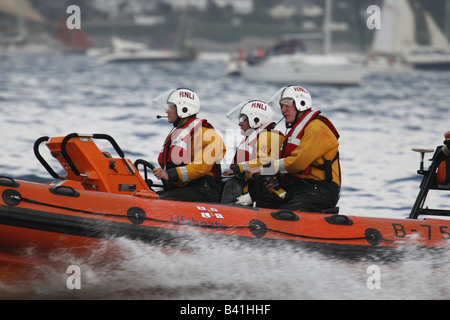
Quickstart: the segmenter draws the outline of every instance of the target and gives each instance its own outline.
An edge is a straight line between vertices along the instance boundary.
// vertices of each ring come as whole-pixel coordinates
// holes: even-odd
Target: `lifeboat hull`
[[[81,252],[106,239],[121,237],[136,239],[156,245],[184,249],[195,249],[195,239],[206,239],[212,244],[223,239],[229,243],[261,245],[299,246],[351,257],[364,257],[375,254],[391,254],[398,248],[414,249],[421,248],[447,249],[450,241],[450,221],[435,219],[424,220],[406,219],[390,219],[291,211],[279,211],[271,209],[232,206],[209,203],[197,203],[173,201],[142,197],[81,190],[76,190],[76,195],[67,192],[53,193],[51,185],[41,184],[23,181],[19,181],[12,186],[0,186],[0,252],[7,254],[15,254],[28,247],[45,254],[54,249],[65,248]]]

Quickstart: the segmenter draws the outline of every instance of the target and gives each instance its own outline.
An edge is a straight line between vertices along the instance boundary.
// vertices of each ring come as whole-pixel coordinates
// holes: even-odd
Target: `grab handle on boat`
[[[109,141],[114,148],[118,155],[122,158],[123,158],[125,157],[124,153],[119,146],[115,140],[110,136],[106,134],[94,134],[91,136],[95,139],[103,139]]]
[[[53,178],[58,179],[64,179],[64,178],[60,176],[55,172],[41,155],[39,151],[39,147],[42,142],[45,142],[49,140],[49,136],[45,136],[41,137],[35,141],[33,150],[36,157],[39,161],[50,174]]]
[[[80,176],[80,174],[79,170],[78,170],[70,157],[67,152],[66,147],[67,144],[70,139],[75,138],[79,136],[77,133],[74,133],[67,135],[63,140],[61,144],[61,153],[64,158],[71,169],[75,175]]]
[[[68,141],[74,138],[81,137],[87,137],[95,139],[103,139],[109,141],[117,153],[124,161],[128,171],[133,174],[136,173],[134,169],[131,165],[125,158],[124,152],[121,149],[115,140],[110,136],[106,134],[79,135],[78,133],[71,133],[64,138],[61,144],[61,153],[67,162],[69,166],[75,175],[80,176],[81,174],[75,165],[67,152],[66,148]]]
[[[16,188],[19,187],[19,183],[17,182],[12,178],[7,176],[1,175],[0,176],[0,185],[10,187]]]
[[[122,159],[124,162],[127,169],[130,174],[135,174],[136,172],[135,168],[125,159],[125,155],[115,140],[110,136],[106,134],[93,134],[93,138],[96,139],[103,139],[109,141],[114,148],[117,153]]]
[[[272,212],[271,211],[271,215],[274,219],[278,220],[287,221],[297,221],[299,220],[299,216],[294,213],[293,211],[287,210],[278,210],[280,211]]]
[[[53,187],[49,189],[51,193],[58,195],[60,195],[72,197],[79,197],[80,195],[80,193],[78,192],[73,188],[69,186],[60,185],[62,186]]]

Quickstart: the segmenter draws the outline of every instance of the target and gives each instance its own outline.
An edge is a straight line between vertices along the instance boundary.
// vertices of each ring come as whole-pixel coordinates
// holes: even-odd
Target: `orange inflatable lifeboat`
[[[147,168],[152,168],[151,164],[143,160],[138,160],[134,163],[125,158],[124,154],[112,137],[102,134],[87,135],[71,134],[65,137],[48,138],[42,137],[36,141],[34,148],[37,158],[57,181],[45,184],[17,180],[4,175],[0,177],[0,257],[13,255],[30,246],[45,254],[56,248],[69,248],[83,250],[97,242],[116,237],[127,237],[166,247],[191,249],[196,239],[205,237],[210,241],[225,239],[253,245],[285,245],[300,246],[353,257],[358,257],[381,253],[390,255],[397,248],[448,248],[450,243],[450,221],[439,218],[417,219],[419,215],[450,215],[449,211],[428,209],[423,207],[428,191],[433,189],[450,190],[449,184],[435,182],[439,166],[450,158],[450,139],[436,149],[430,169],[418,171],[424,176],[419,195],[408,219],[394,219],[363,217],[331,213],[313,213],[205,203],[180,202],[159,199],[147,178]],[[65,170],[66,176],[59,176],[39,153],[39,145],[44,142]],[[110,142],[119,156],[114,158],[100,150],[93,140],[102,139]],[[141,164],[144,168],[144,178],[137,168]]]

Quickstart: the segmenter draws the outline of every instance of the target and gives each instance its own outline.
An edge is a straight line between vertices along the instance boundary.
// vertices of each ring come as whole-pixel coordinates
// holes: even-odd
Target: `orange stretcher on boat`
[[[190,249],[196,239],[200,236],[212,241],[224,239],[228,242],[235,241],[252,245],[280,245],[299,246],[356,257],[389,252],[399,248],[423,248],[448,249],[450,244],[450,221],[440,216],[450,216],[450,211],[424,208],[425,199],[430,189],[450,190],[449,168],[450,152],[450,136],[436,149],[429,170],[424,170],[422,162],[419,172],[423,177],[419,194],[408,219],[393,219],[355,216],[333,213],[302,212],[209,203],[200,203],[173,201],[159,199],[147,177],[147,170],[152,168],[152,164],[140,159],[133,163],[128,159],[112,137],[102,134],[82,135],[74,133],[64,137],[42,137],[35,142],[34,149],[37,158],[56,181],[47,184],[22,181],[4,175],[0,176],[0,256],[12,257],[28,246],[44,253],[59,248],[78,248],[84,250],[98,242],[117,237],[125,237],[167,247]],[[39,147],[43,142],[65,170],[65,176],[58,175],[40,153]],[[96,143],[97,138],[109,141],[117,153],[118,157],[100,151]],[[431,150],[420,149],[423,158],[424,153]],[[427,215],[426,219],[417,219],[421,215]]]

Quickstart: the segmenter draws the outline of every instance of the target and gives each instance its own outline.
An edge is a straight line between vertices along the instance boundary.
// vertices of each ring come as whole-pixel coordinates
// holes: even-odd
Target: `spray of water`
[[[35,267],[20,281],[10,284],[0,283],[0,295],[4,298],[53,299],[191,299],[199,300],[246,299],[280,300],[307,299],[450,299],[450,281],[441,270],[450,256],[445,252],[440,257],[424,255],[417,259],[416,250],[411,250],[411,256],[406,252],[402,259],[388,262],[366,260],[354,262],[334,259],[318,253],[290,247],[254,247],[239,245],[229,241],[225,243],[212,243],[207,239],[196,239],[195,250],[190,251],[161,248],[140,242],[122,238],[104,242],[101,246],[80,257],[64,251],[53,252],[51,258],[55,265]],[[68,289],[67,280],[71,275],[66,272],[69,265],[80,266],[80,289]],[[370,266],[375,266],[378,271],[377,286],[371,286],[373,275]]]

